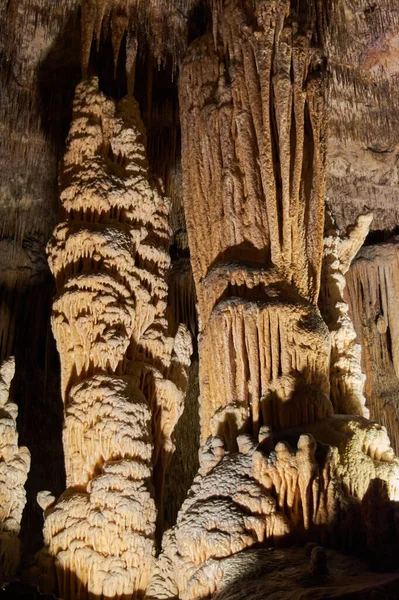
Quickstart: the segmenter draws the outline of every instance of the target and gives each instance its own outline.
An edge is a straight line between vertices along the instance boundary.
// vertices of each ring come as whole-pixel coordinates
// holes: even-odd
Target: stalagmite
[[[373,481],[379,480],[386,488],[391,501],[399,501],[399,459],[395,458],[385,429],[360,417],[334,417],[310,425],[305,429],[310,433],[302,434],[297,430],[286,430],[285,434],[296,441],[297,448],[293,450],[287,442],[273,443],[268,428],[261,428],[258,445],[248,434],[237,437],[239,453],[226,453],[221,438],[210,438],[200,451],[200,470],[179,514],[176,525],[164,538],[164,547],[151,582],[147,590],[147,598],[181,598],[185,600],[208,597],[223,589],[229,573],[232,557],[235,557],[237,577],[245,574],[245,555],[248,550],[261,544],[283,546],[295,540],[314,539],[347,551],[367,542],[370,525],[369,518],[362,510]],[[393,515],[392,508],[383,526],[388,524]],[[236,554],[243,552],[241,566]],[[316,444],[314,437],[323,440],[324,444]]]
[[[190,335],[181,325],[174,339],[169,336],[165,315],[167,294],[166,275],[169,265],[168,201],[149,183],[144,134],[137,103],[132,96],[123,99],[117,107],[99,91],[97,78],[80,83],[76,91],[72,120],[61,176],[61,201],[65,220],[58,225],[48,246],[49,263],[57,285],[57,296],[53,305],[52,325],[61,359],[62,392],[65,406],[64,443],[67,491],[57,500],[43,493],[39,500],[45,511],[44,535],[48,553],[54,556],[60,595],[65,598],[88,597],[137,597],[145,591],[155,554],[155,532],[158,507],[161,521],[164,473],[173,450],[173,430],[181,412],[191,350]]]
[[[11,382],[14,376],[15,368],[14,358],[9,358],[3,362],[0,368],[0,584],[13,578],[19,565],[21,551],[18,536],[21,524],[22,513],[26,503],[26,495],[24,486],[27,479],[30,466],[30,454],[27,448],[18,446],[17,420],[18,408],[16,404],[10,401],[9,396]]]

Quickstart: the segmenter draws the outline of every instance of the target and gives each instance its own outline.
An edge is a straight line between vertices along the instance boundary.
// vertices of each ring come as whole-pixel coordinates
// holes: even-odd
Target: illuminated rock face
[[[60,184],[64,221],[58,225],[48,246],[49,264],[57,283],[57,296],[53,305],[52,325],[61,359],[62,391],[65,406],[64,443],[67,489],[57,502],[47,494],[40,494],[39,501],[45,510],[44,537],[49,553],[54,556],[60,595],[66,598],[88,593],[90,597],[138,597],[146,588],[154,557],[157,507],[161,509],[164,473],[173,450],[172,433],[181,411],[191,348],[190,338],[184,328],[180,327],[175,338],[168,337],[165,315],[167,294],[166,273],[169,266],[168,201],[149,183],[143,130],[136,101],[129,95],[117,107],[98,90],[98,81],[94,78],[78,86]]]
[[[347,236],[340,237],[334,227],[330,228],[324,241],[324,255],[321,290],[319,304],[324,318],[329,328],[331,337],[330,388],[330,396],[335,412],[351,415],[369,416],[369,411],[366,407],[366,399],[363,392],[366,378],[362,371],[361,358],[361,347],[358,342],[355,330],[349,314],[349,308],[346,302],[346,281],[345,276],[348,271],[352,261],[362,245],[367,234],[372,220],[372,214],[358,217],[355,227],[351,227]]]
[[[367,542],[372,553],[378,521],[378,502],[382,508],[387,496],[392,501],[399,500],[399,461],[395,456],[384,428],[361,417],[336,416],[306,427],[307,434],[301,434],[301,428],[283,433],[296,441],[297,449],[282,441],[275,444],[268,428],[261,428],[258,444],[249,435],[241,435],[237,439],[239,453],[226,453],[221,438],[210,438],[200,451],[200,470],[177,518],[176,526],[164,536],[163,548],[147,593],[148,598],[181,598],[185,600],[206,597],[222,590],[232,578],[232,569],[236,579],[244,577],[248,566],[245,559],[246,551],[252,547],[289,545],[293,541],[315,539],[327,545],[350,549]],[[384,489],[369,500],[372,480],[381,482]],[[380,532],[386,536],[385,527],[393,516],[393,507]],[[316,444],[315,438],[324,440],[324,445]],[[243,551],[242,561],[236,555]]]
[[[14,358],[9,358],[3,362],[0,368],[0,583],[6,582],[14,577],[20,561],[20,543],[18,536],[20,529],[22,514],[26,501],[26,495],[24,486],[27,478],[30,466],[30,454],[27,448],[18,446],[18,436],[16,423],[18,412],[18,406],[9,400],[9,393],[11,382],[14,376],[15,368]]]

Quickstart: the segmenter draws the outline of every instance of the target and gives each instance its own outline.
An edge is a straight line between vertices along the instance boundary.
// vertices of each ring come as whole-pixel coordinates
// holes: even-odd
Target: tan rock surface
[[[261,428],[258,446],[248,434],[237,438],[239,453],[227,453],[220,438],[210,438],[201,449],[199,472],[178,516],[176,526],[164,536],[163,549],[147,592],[147,598],[181,598],[185,600],[208,597],[224,587],[232,565],[230,557],[235,557],[237,578],[246,576],[245,558],[241,565],[238,556],[246,549],[263,545],[279,546],[292,544],[295,539],[310,539],[351,552],[364,543],[370,553],[374,554],[378,528],[386,544],[394,544],[395,534],[391,527],[396,503],[399,498],[399,459],[395,458],[385,429],[360,417],[335,416],[305,427],[307,434],[301,434],[301,429],[288,430],[279,435],[296,441],[297,449],[293,450],[287,442],[281,441],[274,444],[269,429]],[[382,482],[379,494],[372,496],[375,481]],[[381,512],[384,500],[387,507],[386,513]]]
[[[328,333],[316,307],[320,281],[324,215],[326,119],[324,102],[325,80],[320,69],[320,48],[312,47],[310,37],[315,15],[294,24],[288,19],[289,3],[259,3],[255,10],[232,1],[215,10],[213,38],[209,32],[191,45],[181,67],[180,90],[185,211],[193,272],[197,292],[200,324],[200,410],[202,443],[211,435],[220,435],[234,447],[234,435],[250,426],[256,436],[262,410],[264,423],[280,427],[329,415],[329,402],[318,404],[305,417],[297,400],[280,423],[278,408],[260,406],[286,403],[297,386],[315,384],[324,394],[329,391],[328,370],[330,347]],[[291,136],[295,139],[294,150],[289,149]]]

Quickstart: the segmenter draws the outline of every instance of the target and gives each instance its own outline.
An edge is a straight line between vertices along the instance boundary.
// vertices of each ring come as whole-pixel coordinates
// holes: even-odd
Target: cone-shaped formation
[[[22,513],[26,503],[26,495],[24,486],[27,478],[30,466],[30,454],[27,448],[18,446],[17,420],[18,406],[9,400],[9,393],[11,382],[14,376],[15,368],[14,358],[9,358],[3,362],[0,368],[0,583],[5,582],[13,577],[19,565],[20,557],[20,543],[18,537],[21,523]]]
[[[330,345],[328,333],[317,308],[323,250],[325,170],[325,81],[317,36],[316,9],[312,2],[296,14],[288,2],[240,2],[229,0],[218,10],[215,2],[213,36],[209,33],[192,43],[182,66],[180,84],[185,209],[194,277],[196,284],[202,332],[200,346],[201,416],[202,441],[211,433],[220,433],[226,441],[230,434],[220,425],[219,432],[208,425],[219,412],[227,409],[239,430],[252,424],[256,436],[261,402],[281,388],[280,402],[284,403],[299,385],[315,384],[327,393]],[[326,416],[328,408],[320,408],[320,412],[291,411],[290,424],[297,424]],[[262,422],[279,427],[283,425],[270,411]]]
[[[61,198],[65,221],[59,224],[48,247],[49,263],[56,280],[58,294],[53,306],[52,325],[61,359],[62,391],[65,404],[64,445],[68,489],[55,505],[53,498],[42,494],[39,500],[45,511],[45,541],[50,553],[55,556],[59,590],[62,597],[130,597],[139,595],[146,587],[155,551],[156,502],[161,506],[164,471],[174,447],[171,436],[180,413],[190,353],[190,338],[186,330],[180,327],[175,338],[168,337],[165,315],[167,294],[166,273],[169,266],[168,202],[149,184],[144,135],[137,104],[131,96],[122,100],[117,107],[98,90],[98,81],[94,78],[78,86],[61,179]]]

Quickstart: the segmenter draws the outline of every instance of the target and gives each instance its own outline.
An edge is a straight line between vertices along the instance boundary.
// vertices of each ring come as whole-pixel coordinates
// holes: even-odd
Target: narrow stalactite
[[[161,516],[164,474],[174,448],[173,431],[181,412],[191,351],[190,335],[182,325],[178,327],[175,337],[169,337],[165,314],[168,289],[165,281],[170,262],[169,253],[168,202],[148,180],[148,166],[145,151],[145,136],[136,101],[129,95],[116,106],[99,91],[97,78],[91,78],[77,87],[72,120],[60,181],[64,220],[56,228],[48,246],[49,264],[56,281],[57,293],[53,306],[52,325],[61,359],[61,386],[65,409],[63,440],[68,490],[56,501],[49,493],[41,493],[38,500],[45,511],[45,556],[54,556],[60,596],[66,599],[80,597],[139,597],[146,588],[155,555],[157,508]]]
[[[18,446],[17,418],[18,412],[18,407],[9,397],[11,384],[15,371],[15,365],[14,358],[9,358],[0,365],[0,584],[10,581],[14,577],[19,566],[21,551],[21,546],[18,536],[20,532],[22,513],[26,503],[26,495],[24,487],[30,467],[30,454],[27,448]]]
[[[83,76],[87,76],[92,42],[96,41],[98,50],[102,36],[110,37],[112,45],[115,71],[122,44],[126,42],[126,67],[129,89],[134,81],[128,74],[134,72],[133,65],[137,48],[137,37],[139,33],[144,35],[150,47],[152,55],[159,66],[166,61],[168,56],[172,56],[173,66],[176,71],[178,61],[184,53],[186,45],[188,12],[196,5],[196,0],[151,0],[147,1],[141,0],[82,0],[82,36],[81,55]]]

